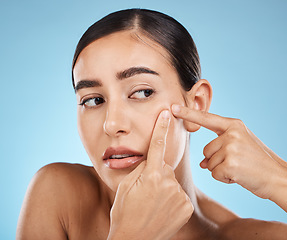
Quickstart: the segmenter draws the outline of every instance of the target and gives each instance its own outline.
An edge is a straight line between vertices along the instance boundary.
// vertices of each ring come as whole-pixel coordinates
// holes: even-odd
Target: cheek
[[[183,121],[180,119],[176,119],[172,117],[168,134],[167,139],[167,143],[165,156],[165,160],[167,164],[169,164],[174,170],[178,165],[179,163],[182,159],[185,151],[188,134],[183,125]]]
[[[151,107],[145,111],[140,111],[140,109],[137,109],[136,114],[134,110],[133,119],[133,126],[131,130],[131,135],[135,137],[132,138],[137,139],[137,140],[141,145],[144,148],[140,149],[145,153],[147,154],[152,136],[155,124],[156,121],[158,116],[158,112],[160,112],[160,108],[155,109],[154,110],[155,106]]]
[[[79,135],[86,151],[90,158],[91,160],[94,155],[99,145],[97,144],[101,133],[101,129],[100,128],[101,124],[99,116],[95,117],[91,114],[87,113],[84,114],[81,109],[79,109],[77,115],[77,122]]]
[[[178,165],[182,159],[185,151],[188,134],[183,124],[183,121],[172,116],[168,132],[166,145],[165,158],[165,162],[171,166],[174,170]],[[139,114],[137,118],[137,123],[143,137],[142,139],[145,139],[145,146],[147,146],[146,153],[147,153],[150,142],[159,113],[165,109],[171,110],[170,109],[171,104],[172,106],[172,102],[168,102],[165,100],[170,98],[166,97],[164,102],[164,99],[162,99],[161,103],[154,104],[147,109],[147,111],[139,111]],[[183,100],[179,99],[181,100],[173,101],[178,104],[184,104]]]
[[[175,169],[183,157],[186,145],[186,141],[188,136],[188,134],[184,127],[182,119],[177,119],[172,117],[169,128],[167,138],[165,154],[165,162],[170,165],[174,169]],[[136,132],[140,133],[144,146],[146,146],[145,152],[148,153],[149,144],[153,134],[153,132],[158,116],[162,110],[169,108],[168,104],[166,107],[160,106],[152,114],[149,110],[149,115],[143,114],[139,114],[137,120],[137,124],[139,131]]]

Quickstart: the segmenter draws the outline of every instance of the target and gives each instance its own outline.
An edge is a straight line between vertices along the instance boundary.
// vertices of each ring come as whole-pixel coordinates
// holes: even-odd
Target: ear
[[[192,109],[201,111],[208,112],[209,109],[211,104],[212,96],[212,88],[210,84],[207,80],[203,79],[200,79],[192,88],[191,90],[186,93],[185,98],[186,96],[186,101],[187,107],[191,108]],[[185,120],[184,123],[185,128],[190,132],[194,132],[199,130],[200,129],[200,125],[194,124],[196,123],[189,122]]]

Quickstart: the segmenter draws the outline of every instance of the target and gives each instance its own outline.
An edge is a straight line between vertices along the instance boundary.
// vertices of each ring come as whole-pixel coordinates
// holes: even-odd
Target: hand
[[[165,110],[159,115],[153,132],[147,157],[147,161],[142,162],[138,167],[124,178],[120,183],[118,187],[114,203],[110,214],[111,220],[110,231],[108,239],[151,239],[158,240],[171,238],[189,219],[193,212],[193,207],[189,198],[176,180],[173,169],[164,162],[164,158],[166,143],[166,138],[169,126],[171,115],[169,111]]]
[[[286,182],[286,174],[287,172],[286,163],[261,142],[240,120],[236,119],[226,118],[205,112],[194,110],[176,105],[172,106],[173,115],[186,121],[187,129],[189,124],[196,124],[204,127],[216,133],[218,137],[205,146],[203,152],[205,159],[200,163],[200,167],[209,169],[215,179],[225,183],[237,183],[261,198],[268,198],[272,200],[278,193],[278,187],[282,187],[279,183]],[[284,209],[278,200],[278,204]]]

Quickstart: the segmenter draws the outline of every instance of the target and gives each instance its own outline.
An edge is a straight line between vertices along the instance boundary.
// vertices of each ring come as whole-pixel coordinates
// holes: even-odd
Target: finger
[[[173,106],[172,104],[172,111],[175,117],[181,118],[184,120],[197,124],[206,128],[214,132],[218,135],[220,135],[225,132],[228,128],[230,124],[230,119],[206,112],[197,110],[190,109],[190,108],[174,104]]]
[[[221,164],[220,164],[216,167],[213,169],[212,173],[212,177],[217,180],[228,184],[237,182],[233,179],[233,178],[231,174],[228,172],[226,167],[224,163],[223,163]]]
[[[220,136],[213,140],[205,146],[203,150],[203,154],[205,157],[205,158],[209,159],[217,152],[221,149],[223,142],[224,139],[223,138],[224,135],[223,135],[221,136]]]
[[[210,160],[206,158],[200,162],[200,167],[204,169],[206,169],[208,165],[208,160]]]
[[[164,157],[166,145],[166,139],[169,126],[170,122],[171,115],[169,111],[167,110],[163,110],[159,115],[155,124],[155,125],[151,139],[149,148],[147,156],[147,170],[158,169],[162,169],[164,165]]]
[[[207,167],[209,171],[213,171],[216,167],[224,161],[224,155],[223,151],[218,151],[220,152],[217,152],[209,159],[207,163]]]

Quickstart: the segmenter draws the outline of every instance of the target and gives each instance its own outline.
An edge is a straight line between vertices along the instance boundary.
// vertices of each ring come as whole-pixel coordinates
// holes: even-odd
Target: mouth
[[[103,156],[103,160],[106,166],[112,169],[122,169],[127,168],[133,165],[142,161],[144,157],[141,153],[130,149],[126,147],[121,146],[119,147],[111,147],[107,148]]]

